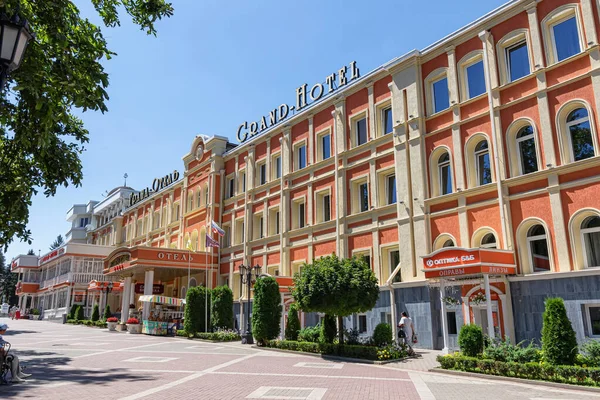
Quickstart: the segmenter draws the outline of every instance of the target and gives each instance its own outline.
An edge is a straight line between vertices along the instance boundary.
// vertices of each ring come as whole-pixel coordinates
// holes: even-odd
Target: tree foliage
[[[229,286],[222,285],[224,286],[219,286],[212,290],[211,324],[214,328],[233,329],[233,293]]]
[[[18,298],[16,294],[16,287],[18,279],[18,274],[11,272],[11,268],[10,263],[6,263],[5,255],[0,252],[0,304],[3,298],[9,305],[14,305],[18,303]]]
[[[252,332],[259,344],[263,344],[265,340],[271,340],[277,337],[280,332],[280,324],[282,312],[281,297],[279,290],[279,286],[275,278],[270,277],[259,277],[254,286],[254,299],[252,311]]]
[[[62,235],[59,234],[54,242],[50,245],[49,249],[52,250],[56,249],[60,247],[64,244],[64,240],[62,236]]]
[[[300,322],[298,314],[298,304],[294,303],[290,305],[288,312],[287,324],[285,330],[285,339],[294,341],[298,340],[298,335],[301,328],[300,326]]]
[[[574,365],[578,352],[576,336],[571,323],[567,315],[565,306],[562,298],[548,298],[545,302],[545,310],[543,314],[542,341],[542,350],[545,358],[550,364],[557,365]]]
[[[335,317],[326,313],[323,319],[323,323],[321,329],[321,341],[325,343],[333,343],[337,332]]]
[[[474,324],[466,324],[468,325],[463,325],[459,332],[458,341],[461,353],[467,356],[471,357],[475,357],[483,352],[484,340],[483,332],[482,328],[478,325]]]
[[[40,190],[47,196],[53,196],[59,186],[80,185],[83,177],[80,155],[89,139],[89,132],[76,114],[88,110],[106,112],[108,75],[101,63],[115,55],[108,47],[100,27],[81,17],[80,12],[71,0],[3,0],[0,5],[6,14],[11,15],[20,7],[19,15],[28,20],[36,38],[29,43],[21,66],[10,74],[4,93],[0,100],[0,185],[0,247],[6,248],[15,236],[31,243],[31,232],[26,228],[32,196]],[[173,14],[173,6],[165,0],[91,0],[106,27],[120,26],[119,10],[124,10],[138,26],[148,34],[156,35],[155,22]]]
[[[105,321],[112,316],[111,310],[109,305],[107,304],[106,304],[103,315],[103,320]]]
[[[77,320],[83,320],[85,319],[84,310],[83,306],[79,305],[78,305],[76,309],[75,318]]]
[[[367,263],[361,258],[353,257],[349,259],[340,259],[335,255],[318,258],[311,264],[304,264],[301,274],[295,274],[293,279],[294,285],[291,293],[301,309],[306,312],[320,312],[338,317],[338,324],[340,343],[343,343],[343,322],[342,317],[357,313],[366,312],[374,307],[379,296],[379,291],[377,279]]]
[[[95,321],[94,322],[98,321],[100,317],[99,310],[99,305],[97,304],[95,304],[93,308],[93,311],[91,317],[91,321]]]
[[[205,325],[205,318],[210,324],[210,310],[205,301],[210,301],[211,291],[203,286],[195,286],[197,287],[192,287],[187,291],[184,321],[184,330],[189,334],[195,334],[199,332],[206,332],[209,330]],[[209,315],[207,317],[205,312],[208,311]]]

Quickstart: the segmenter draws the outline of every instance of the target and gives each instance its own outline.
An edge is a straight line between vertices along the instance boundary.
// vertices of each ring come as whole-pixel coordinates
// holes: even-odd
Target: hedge
[[[272,340],[264,342],[266,347],[288,350],[330,355],[335,355],[353,358],[372,360],[378,360],[378,354],[379,348],[374,346],[346,345],[323,343],[287,341],[287,340],[282,341]]]
[[[204,340],[208,340],[221,342],[232,341],[237,341],[241,340],[241,336],[234,332],[209,332],[207,333],[201,332],[194,334],[189,334],[184,330],[177,330],[176,335],[182,337],[203,339]]]
[[[80,320],[72,319],[68,319],[66,323],[68,324],[81,325],[91,326],[96,327],[105,328],[107,327],[107,323],[103,321]]]
[[[576,366],[558,366],[541,363],[527,363],[505,362],[458,355],[449,355],[445,356],[438,356],[437,360],[441,365],[442,369],[447,369],[503,376],[563,383],[592,386],[600,386],[600,368],[587,368]]]

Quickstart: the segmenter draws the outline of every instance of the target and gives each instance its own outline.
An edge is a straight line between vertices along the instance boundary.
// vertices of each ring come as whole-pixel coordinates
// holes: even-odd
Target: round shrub
[[[298,313],[298,305],[295,303],[291,304],[289,309],[288,314],[287,324],[285,330],[285,339],[288,340],[294,341],[298,340],[298,336],[300,329],[300,323]]]
[[[92,319],[90,320],[95,322],[99,320],[99,308],[98,304],[95,304],[93,310],[91,318]]]
[[[469,357],[475,357],[483,351],[483,347],[484,341],[483,336],[483,332],[481,327],[475,324],[469,324],[463,326],[460,331],[458,338],[458,342],[461,352],[465,355]]]
[[[386,323],[379,323],[375,328],[372,338],[375,345],[381,347],[393,343],[393,336],[392,329],[390,325]]]
[[[228,329],[233,329],[233,291],[227,286],[223,285],[217,287],[212,290],[212,298],[211,323],[213,328]]]
[[[566,309],[562,298],[548,298],[545,302],[545,310],[543,314],[542,341],[542,348],[545,358],[550,364],[557,365],[573,365],[577,359],[578,350],[576,336],[569,319],[566,313]]]
[[[323,319],[323,323],[321,333],[321,341],[325,343],[333,343],[337,332],[336,321],[334,316],[327,314],[326,313]]]
[[[279,290],[279,285],[274,277],[262,277],[256,280],[254,287],[254,300],[252,310],[252,332],[259,345],[264,345],[265,340],[271,340],[277,337],[280,332],[280,324],[282,312],[281,297]]]

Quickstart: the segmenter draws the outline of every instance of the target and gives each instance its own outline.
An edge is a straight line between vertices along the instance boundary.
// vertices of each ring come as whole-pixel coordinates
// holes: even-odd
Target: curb
[[[289,350],[273,348],[261,347],[255,345],[250,346],[256,349],[261,350],[284,353],[290,354],[294,354],[313,357],[328,360],[357,363],[365,364],[378,365],[383,365],[403,361],[411,358],[412,357],[407,357],[391,360],[379,361],[353,358],[331,355],[298,351]]]
[[[455,370],[449,370],[436,367],[436,368],[429,369],[429,372],[466,377],[474,377],[482,379],[498,380],[539,386],[543,386],[560,389],[579,390],[600,394],[600,388],[588,386],[551,382],[539,380],[534,380],[521,378],[501,376],[495,375],[461,371]]]

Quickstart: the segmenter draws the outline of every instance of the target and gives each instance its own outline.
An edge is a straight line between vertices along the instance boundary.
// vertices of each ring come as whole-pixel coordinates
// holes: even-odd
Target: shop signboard
[[[509,251],[493,249],[475,249],[445,248],[435,252],[430,255],[423,258],[425,277],[430,278],[457,277],[469,275],[487,274],[498,275],[508,275],[516,273],[516,266],[514,262],[514,253]]]
[[[164,291],[164,285],[162,284],[154,284],[152,294],[156,295],[158,294],[162,294]],[[136,283],[135,286],[135,293],[138,294],[144,294],[144,290],[145,286],[144,283]]]

